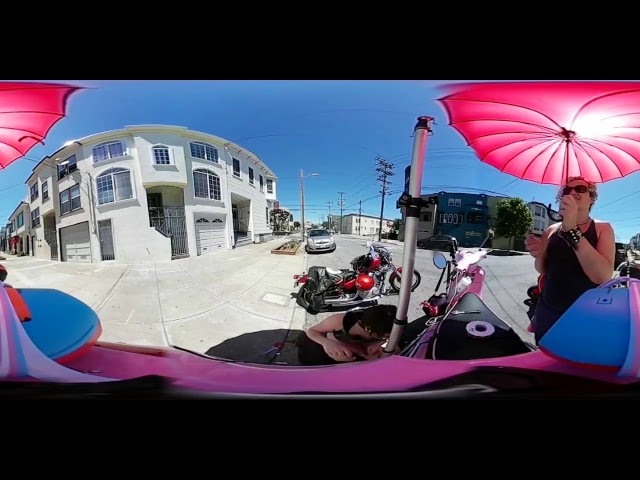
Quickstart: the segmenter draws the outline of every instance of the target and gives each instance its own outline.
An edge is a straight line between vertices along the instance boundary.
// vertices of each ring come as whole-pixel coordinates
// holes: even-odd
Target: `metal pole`
[[[395,350],[402,336],[407,320],[407,315],[411,293],[411,289],[413,278],[420,209],[408,207],[406,211],[403,266],[396,318],[387,344],[383,352],[384,356],[392,354]],[[419,198],[421,194],[421,186],[428,135],[432,130],[433,117],[419,117],[414,129],[414,137],[408,194],[414,198]]]
[[[304,194],[304,176],[302,168],[300,171],[300,185],[301,207],[301,211],[302,233],[302,240],[304,243],[305,235],[305,217]]]

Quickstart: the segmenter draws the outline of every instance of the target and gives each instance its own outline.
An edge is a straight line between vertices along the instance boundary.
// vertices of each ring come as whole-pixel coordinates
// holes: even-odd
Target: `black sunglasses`
[[[564,187],[563,192],[562,190],[563,195],[567,195],[571,194],[571,192],[575,190],[578,193],[583,194],[587,192],[588,191],[588,187],[584,185],[578,185],[573,187],[569,186]]]

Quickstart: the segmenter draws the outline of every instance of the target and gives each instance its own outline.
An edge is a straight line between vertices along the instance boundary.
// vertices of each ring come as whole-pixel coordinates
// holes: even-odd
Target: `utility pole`
[[[301,222],[302,240],[304,243],[305,239],[305,216],[304,193],[304,174],[302,168],[300,171],[300,191],[301,213]]]
[[[361,224],[362,206],[362,200],[360,200],[359,202],[359,206],[358,223],[358,235],[360,235],[361,231]]]
[[[341,196],[340,197],[338,205],[340,208],[340,233],[342,233],[343,223],[343,214],[344,204],[343,195],[347,193],[345,192],[339,192],[337,193]]]
[[[327,202],[328,206],[329,213],[328,218],[328,230],[331,230],[332,228],[332,218],[331,214],[332,202],[330,201]]]
[[[394,165],[383,158],[377,157],[376,162],[377,166],[376,171],[381,174],[376,179],[381,182],[381,189],[380,193],[382,194],[379,227],[378,240],[381,241],[382,228],[385,197],[387,193],[388,186],[390,182],[386,179],[390,176],[394,175],[393,171]]]

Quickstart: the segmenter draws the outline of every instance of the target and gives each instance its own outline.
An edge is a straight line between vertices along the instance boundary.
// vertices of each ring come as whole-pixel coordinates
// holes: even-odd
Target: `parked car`
[[[615,246],[616,250],[615,257],[615,261],[614,268],[616,268],[617,269],[619,265],[627,260],[627,245],[623,243],[619,242],[616,242]]]
[[[326,251],[332,252],[336,250],[336,246],[335,241],[331,234],[325,229],[309,229],[308,234],[307,243],[305,248],[308,253]]]
[[[455,237],[447,235],[435,235],[425,239],[417,240],[417,247],[423,249],[437,250],[444,251],[448,251],[452,245],[456,251],[458,248],[458,243]]]

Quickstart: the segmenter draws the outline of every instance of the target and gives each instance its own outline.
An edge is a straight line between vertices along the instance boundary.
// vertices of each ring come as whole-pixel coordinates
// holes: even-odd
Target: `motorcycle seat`
[[[524,342],[508,323],[503,320],[496,314],[475,294],[467,291],[455,306],[442,320],[436,332],[432,350],[433,358],[437,360],[468,360],[501,357],[522,354],[532,351],[531,347]]]
[[[327,274],[337,276],[342,274],[342,272],[343,271],[328,267],[325,267],[325,272],[326,270]]]

